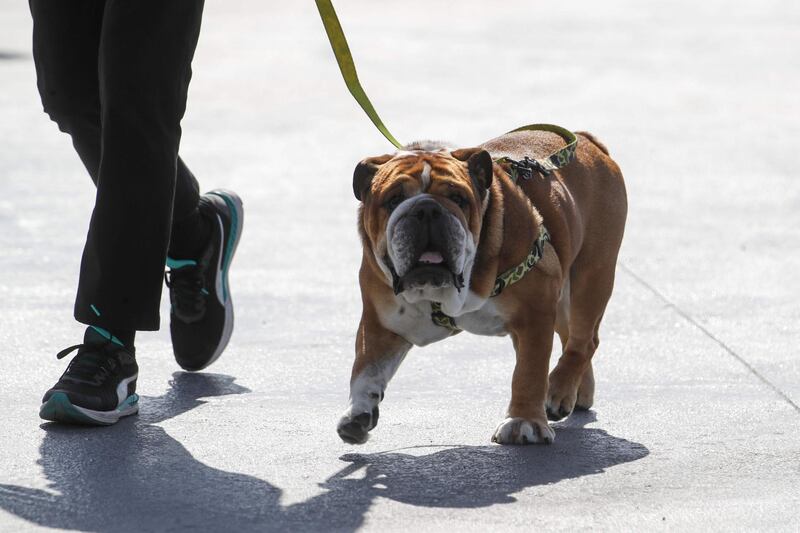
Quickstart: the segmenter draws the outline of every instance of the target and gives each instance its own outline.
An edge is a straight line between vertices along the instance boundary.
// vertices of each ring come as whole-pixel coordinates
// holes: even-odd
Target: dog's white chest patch
[[[492,336],[503,336],[508,333],[505,326],[505,319],[501,314],[492,300],[486,300],[483,306],[477,310],[460,316],[455,319],[458,327],[473,334]]]
[[[430,301],[421,301],[413,303],[409,303],[403,300],[398,299],[391,309],[381,314],[381,321],[385,327],[417,346],[423,346],[444,339],[451,335],[451,330],[437,325],[433,322],[431,305]],[[502,336],[507,334],[505,327],[505,319],[491,300],[485,300],[482,306],[476,310],[453,318],[458,328],[474,334],[492,336]]]
[[[444,339],[452,333],[447,329],[434,324],[431,317],[431,306],[429,301],[420,301],[413,304],[399,299],[389,310],[381,314],[381,321],[386,328],[404,338],[416,346],[423,346]]]

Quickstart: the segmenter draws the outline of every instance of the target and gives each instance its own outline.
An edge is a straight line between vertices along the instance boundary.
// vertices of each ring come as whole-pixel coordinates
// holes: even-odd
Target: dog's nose
[[[409,216],[417,218],[421,222],[427,222],[434,221],[441,217],[442,213],[442,208],[440,204],[434,200],[430,199],[426,199],[418,202],[413,206],[409,214]]]

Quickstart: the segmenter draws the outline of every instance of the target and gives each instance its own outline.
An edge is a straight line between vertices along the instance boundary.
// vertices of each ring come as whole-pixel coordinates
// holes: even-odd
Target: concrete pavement
[[[41,395],[65,368],[54,353],[79,340],[83,328],[70,319],[80,256],[94,191],[66,137],[41,113],[30,52],[30,22],[25,3],[0,0],[0,396],[0,531],[31,531],[49,528],[89,531],[454,530],[798,530],[800,497],[800,363],[797,356],[800,285],[800,188],[797,177],[800,6],[785,0],[732,5],[721,1],[649,4],[627,0],[555,4],[508,1],[497,5],[471,0],[452,3],[347,1],[336,3],[363,82],[384,121],[401,141],[440,137],[468,147],[527,122],[550,122],[591,131],[608,145],[627,178],[630,212],[615,292],[605,318],[595,365],[598,384],[594,410],[558,424],[552,447],[493,447],[488,440],[508,401],[513,355],[509,340],[464,335],[411,353],[387,391],[378,428],[364,447],[340,443],[334,425],[345,404],[354,337],[360,310],[356,273],[360,256],[351,186],[352,169],[362,157],[391,151],[346,92],[312,3],[234,1],[207,5],[184,128],[182,155],[207,189],[228,186],[243,196],[248,219],[231,280],[237,315],[236,331],[228,352],[205,375],[177,372],[166,331],[139,334],[141,414],[108,429],[43,426],[36,415]]]

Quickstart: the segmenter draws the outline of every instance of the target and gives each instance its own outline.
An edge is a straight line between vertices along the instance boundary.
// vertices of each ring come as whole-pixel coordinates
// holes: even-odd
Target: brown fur
[[[626,193],[622,175],[605,146],[589,133],[580,132],[575,161],[548,177],[537,175],[516,185],[499,165],[494,164],[492,181],[484,201],[468,173],[466,159],[484,148],[496,159],[505,155],[519,160],[525,156],[542,157],[563,146],[563,140],[555,133],[526,131],[502,135],[476,148],[451,152],[420,152],[393,159],[387,156],[365,160],[377,166],[358,216],[364,251],[360,279],[364,312],[358,334],[353,379],[370,364],[379,363],[384,355],[409,348],[408,342],[382,325],[381,314],[394,298],[391,286],[375,260],[375,252],[380,253],[388,216],[381,204],[400,186],[410,194],[421,186],[419,175],[424,162],[431,166],[431,186],[427,192],[436,195],[442,205],[462,218],[479,241],[470,290],[487,298],[498,274],[522,262],[538,234],[538,226],[543,223],[552,236],[543,258],[532,271],[493,300],[502,313],[517,353],[508,417],[526,420],[541,437],[548,433],[547,419],[564,417],[576,407],[589,408],[593,401],[594,383],[591,359],[599,343],[598,328],[613,288],[615,268],[627,214]],[[554,330],[559,334],[564,352],[548,381],[547,374]],[[469,195],[471,205],[463,211],[447,197],[453,189]],[[568,280],[569,294],[561,290]]]

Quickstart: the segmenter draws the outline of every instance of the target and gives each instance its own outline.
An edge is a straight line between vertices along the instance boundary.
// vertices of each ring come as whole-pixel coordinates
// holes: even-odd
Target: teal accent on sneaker
[[[167,257],[166,263],[169,268],[173,269],[177,269],[188,266],[196,266],[197,262],[194,260],[178,260]]]
[[[94,304],[90,304],[90,307],[93,312],[99,317],[100,315],[100,313],[96,306]]]
[[[226,273],[230,265],[231,259],[237,239],[238,225],[238,214],[236,206],[232,200],[223,194],[211,193],[223,199],[227,205],[231,214],[231,231],[223,259],[222,266],[223,273]],[[223,275],[223,301],[227,301],[228,296],[227,275]]]
[[[89,326],[105,338],[118,345],[122,347],[125,347],[124,343],[114,336],[107,330],[96,326]]]
[[[209,291],[207,289],[203,288],[201,288],[201,293],[207,296],[209,295]]]
[[[139,399],[138,395],[134,393],[127,398],[117,409],[117,411],[123,411],[129,407],[134,405],[138,403]]]
[[[41,406],[39,414],[42,419],[57,422],[98,425],[99,422],[87,416],[74,407],[65,393],[59,392],[52,395],[50,399]]]

